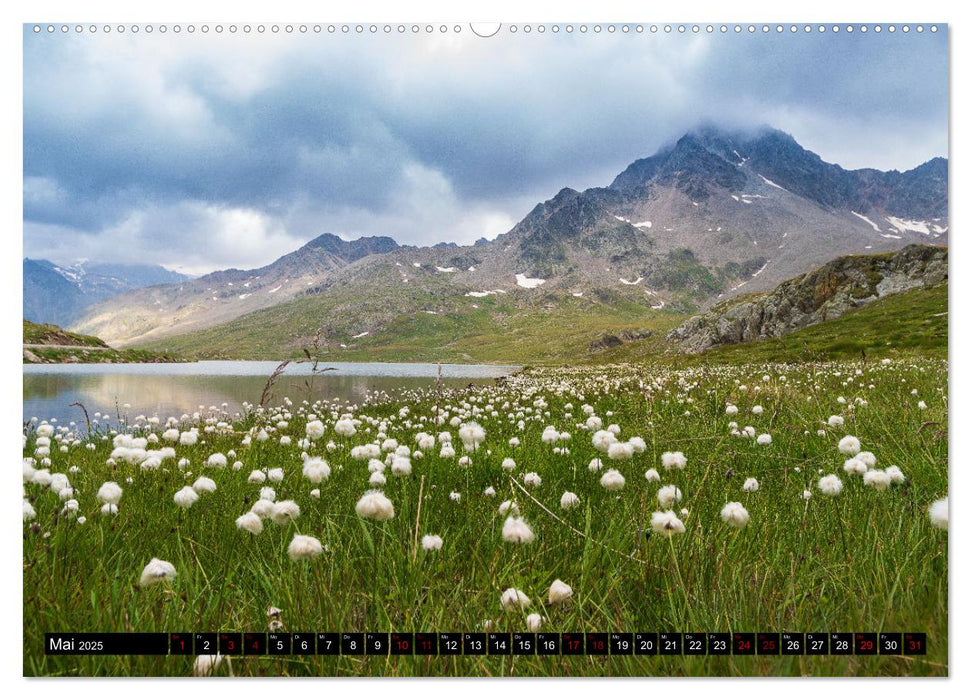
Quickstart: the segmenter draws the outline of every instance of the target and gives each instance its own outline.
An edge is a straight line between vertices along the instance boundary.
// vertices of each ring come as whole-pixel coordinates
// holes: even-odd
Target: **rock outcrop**
[[[837,318],[850,310],[867,304],[881,297],[919,287],[934,286],[948,278],[948,254],[946,246],[912,245],[893,253],[841,257],[810,273],[785,281],[768,294],[732,299],[688,320],[670,332],[666,338],[678,344],[684,353],[697,353],[719,345],[740,343],[781,336],[819,322]]]

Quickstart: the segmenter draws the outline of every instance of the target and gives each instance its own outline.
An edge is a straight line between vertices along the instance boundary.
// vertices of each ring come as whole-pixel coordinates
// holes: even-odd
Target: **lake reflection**
[[[84,416],[80,408],[70,404],[81,402],[93,418],[95,412],[116,416],[157,415],[164,418],[224,404],[231,413],[240,410],[243,402],[258,404],[269,376],[278,364],[273,362],[201,362],[197,363],[121,365],[93,364],[23,366],[23,420],[33,417],[83,424]],[[306,384],[311,380],[309,363],[290,365],[273,387],[271,404],[279,404],[285,396],[297,403],[305,399],[337,398],[356,403],[381,392],[394,398],[409,390],[435,389],[438,365],[398,363],[329,363],[318,366],[335,368],[312,378],[312,393]],[[469,383],[486,384],[519,368],[513,367],[478,365],[441,365],[443,389],[465,388]]]

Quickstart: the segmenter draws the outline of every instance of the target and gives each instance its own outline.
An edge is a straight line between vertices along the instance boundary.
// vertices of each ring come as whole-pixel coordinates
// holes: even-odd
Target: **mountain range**
[[[109,343],[201,348],[220,356],[278,356],[292,353],[323,327],[324,345],[338,353],[343,349],[389,343],[434,321],[444,344],[471,337],[485,324],[501,332],[511,315],[564,313],[566,318],[639,319],[667,313],[692,313],[743,292],[763,291],[842,255],[896,250],[912,243],[948,243],[948,161],[938,157],[906,172],[844,169],[801,147],[789,134],[769,128],[738,132],[703,126],[646,158],[634,161],[607,186],[578,191],[566,187],[528,212],[508,233],[472,245],[402,246],[387,237],[365,237],[351,242],[327,233],[261,269],[219,271],[202,277],[126,291],[88,307],[71,328],[104,338]]]
[[[177,283],[189,278],[184,275],[157,265],[131,265],[79,262],[72,265],[59,265],[50,261],[25,258],[23,262],[23,318],[36,323],[66,326],[76,321],[81,313],[91,305],[105,298],[140,287]]]

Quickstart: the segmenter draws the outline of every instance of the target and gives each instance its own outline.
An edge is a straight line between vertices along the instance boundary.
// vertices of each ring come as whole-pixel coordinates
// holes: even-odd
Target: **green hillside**
[[[208,359],[275,359],[302,357],[302,348],[310,345],[317,329],[321,328],[321,358],[333,361],[406,361],[556,363],[575,361],[596,354],[594,346],[607,334],[660,337],[686,317],[680,314],[655,310],[606,292],[594,299],[550,295],[530,304],[516,304],[499,295],[486,297],[451,297],[417,293],[405,298],[367,300],[337,292],[305,297],[241,317],[227,324],[138,346],[143,349]],[[396,317],[390,311],[402,307],[405,311]]]
[[[746,343],[721,346],[696,355],[673,355],[672,349],[659,340],[633,343],[600,353],[595,359],[599,362],[625,362],[649,359],[663,352],[670,361],[686,365],[715,363],[736,364],[755,362],[807,362],[843,359],[880,358],[912,354],[946,358],[948,345],[948,284],[943,283],[930,288],[920,288],[885,297],[833,320],[819,323],[781,337]]]
[[[155,362],[176,362],[181,361],[175,354],[140,349],[117,349],[109,347],[101,338],[70,332],[52,324],[37,324],[23,319],[23,363],[28,364],[87,363],[132,363]]]

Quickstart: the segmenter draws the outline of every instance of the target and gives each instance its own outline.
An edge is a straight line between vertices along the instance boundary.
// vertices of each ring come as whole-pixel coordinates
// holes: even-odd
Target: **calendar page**
[[[253,22],[28,22],[23,25],[22,287],[23,676],[328,677],[948,676],[949,29],[947,23],[509,22]]]

